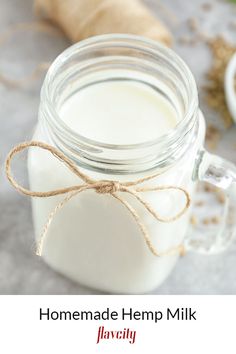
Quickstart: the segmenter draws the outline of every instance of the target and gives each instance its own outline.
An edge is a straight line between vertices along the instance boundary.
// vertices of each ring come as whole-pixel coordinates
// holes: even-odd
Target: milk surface
[[[106,292],[123,293],[140,293],[151,291],[165,279],[175,264],[179,255],[159,257],[155,257],[147,247],[137,224],[123,205],[109,195],[102,195],[90,190],[82,193],[70,200],[54,218],[48,231],[43,250],[43,257],[48,264],[61,273],[80,283]],[[59,112],[61,119],[71,128],[82,136],[101,142],[113,144],[135,144],[152,140],[165,134],[175,127],[180,119],[169,103],[157,92],[143,84],[133,82],[117,81],[98,84],[83,89],[67,100]],[[45,191],[82,183],[62,163],[40,149],[32,149],[28,159],[30,184],[33,190]],[[130,195],[122,193],[122,197],[136,210],[148,230],[152,241],[157,250],[162,252],[182,243],[188,229],[189,211],[176,221],[169,223],[160,222],[154,219],[147,210]],[[182,186],[191,194],[193,190],[192,174],[194,162],[193,156],[203,138],[199,137],[196,144],[191,146],[188,154],[167,171],[148,183],[148,185],[173,185]],[[180,192],[157,192],[143,193],[142,197],[158,212],[163,216],[169,216],[177,212],[184,206],[185,200]],[[50,213],[63,198],[63,196],[46,198],[35,198],[32,202],[36,238],[38,238]],[[84,172],[97,179],[131,180],[143,177],[145,174],[133,175],[112,175],[84,169]],[[39,124],[33,138],[47,142],[43,127]]]
[[[98,83],[83,89],[66,101],[60,110],[60,116],[68,126],[81,135],[90,139],[105,143],[114,144],[135,144],[142,143],[153,140],[169,132],[169,130],[175,127],[179,119],[173,107],[156,91],[150,87],[141,83],[125,81],[107,81],[109,82]]]

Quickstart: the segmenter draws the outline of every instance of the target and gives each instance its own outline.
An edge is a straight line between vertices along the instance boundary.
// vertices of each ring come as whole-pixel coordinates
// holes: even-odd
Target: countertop
[[[34,127],[36,123],[40,88],[44,75],[29,87],[22,89],[14,89],[0,85],[0,117],[1,121],[0,136],[0,164],[1,168],[0,175],[0,294],[94,294],[94,291],[74,283],[50,269],[39,257],[35,256],[32,250],[33,236],[33,228],[31,214],[30,199],[15,192],[7,182],[3,170],[4,160],[9,149],[18,142],[30,139]],[[207,107],[204,101],[202,87],[205,82],[205,73],[211,62],[210,50],[201,42],[191,46],[181,43],[178,39],[189,34],[188,19],[193,17],[198,19],[202,30],[213,36],[223,34],[229,39],[235,40],[236,31],[230,30],[230,22],[235,19],[236,11],[236,6],[226,1],[214,0],[206,2],[213,5],[208,10],[204,10],[202,5],[207,1],[197,0],[167,0],[162,2],[166,5],[160,7],[160,1],[152,0],[145,1],[154,12],[166,22],[176,36],[174,48],[188,64],[195,76],[199,90],[201,107],[208,123],[212,122],[221,129],[222,137],[216,152],[236,163],[236,151],[233,145],[236,141],[236,126],[229,130],[224,129],[222,121],[216,113]],[[228,250],[221,254],[212,256],[206,256],[189,253],[179,261],[171,276],[152,294],[236,294],[236,241]],[[10,75],[14,76],[26,74],[40,61],[51,61],[69,44],[67,40],[60,36],[49,36],[45,34],[23,32],[14,36],[10,41],[0,48],[0,70]],[[16,1],[0,0],[0,35],[7,27],[20,22],[27,22],[33,19],[31,0]],[[25,173],[17,164],[16,169],[23,182]]]

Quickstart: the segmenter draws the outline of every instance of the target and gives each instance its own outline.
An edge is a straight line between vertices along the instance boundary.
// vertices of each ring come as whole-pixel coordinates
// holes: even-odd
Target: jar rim
[[[113,170],[117,173],[125,173],[129,171],[145,171],[157,167],[166,166],[182,157],[196,137],[198,110],[198,97],[196,83],[190,70],[183,60],[172,50],[163,45],[145,37],[128,34],[106,34],[89,38],[73,45],[60,54],[52,64],[47,73],[41,91],[41,111],[50,130],[53,143],[65,153],[81,165],[94,170],[102,170],[106,172]],[[61,118],[54,105],[53,97],[56,91],[54,82],[66,84],[65,75],[60,77],[60,72],[72,64],[87,65],[87,59],[84,61],[77,58],[91,57],[98,63],[97,53],[108,50],[129,50],[125,58],[129,58],[131,50],[135,53],[132,58],[136,64],[142,62],[143,69],[148,71],[149,77],[155,76],[163,65],[161,72],[171,85],[169,89],[181,100],[184,107],[184,114],[174,128],[159,137],[143,142],[132,144],[114,144],[97,141],[81,135],[66,124]],[[173,77],[178,81],[178,87],[175,82],[176,91],[173,89]],[[104,58],[114,58],[108,55]],[[171,79],[170,73],[174,75]]]
[[[80,141],[93,146],[107,149],[128,150],[142,148],[159,145],[170,140],[179,135],[182,128],[188,125],[198,108],[198,97],[196,84],[192,73],[187,65],[174,51],[160,43],[145,37],[129,34],[106,34],[92,37],[81,41],[69,47],[58,56],[51,65],[46,75],[41,91],[41,101],[45,100],[56,118],[57,122],[71,134]],[[94,48],[94,46],[114,44],[116,41],[121,45],[123,44],[127,46],[127,44],[141,50],[148,50],[154,54],[170,58],[175,64],[175,69],[180,70],[183,72],[188,82],[189,88],[189,101],[188,108],[183,118],[177,123],[175,127],[165,134],[151,140],[139,143],[129,144],[114,144],[102,142],[81,135],[68,126],[61,118],[57,111],[54,109],[49,89],[54,78],[63,63],[67,62],[75,54],[85,49]]]

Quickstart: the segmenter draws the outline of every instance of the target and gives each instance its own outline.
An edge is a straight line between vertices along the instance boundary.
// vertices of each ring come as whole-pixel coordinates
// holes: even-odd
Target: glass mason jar
[[[200,252],[208,254],[221,251],[229,245],[235,233],[235,226],[228,222],[229,210],[236,202],[236,169],[232,164],[205,151],[203,147],[205,132],[204,118],[198,107],[198,95],[194,78],[185,63],[171,50],[153,41],[130,35],[116,35],[112,34],[91,38],[74,45],[61,54],[50,67],[42,87],[39,120],[33,139],[45,142],[57,148],[76,163],[80,170],[96,180],[132,181],[145,177],[158,174],[154,179],[144,182],[141,186],[179,186],[185,189],[193,200],[196,181],[206,181],[226,191],[227,199],[224,209],[224,218],[216,233],[198,238],[188,236],[191,207],[180,217],[170,222],[157,221],[138,200],[127,193],[117,192],[121,197],[131,205],[148,231],[151,240],[157,252],[168,253],[159,257],[152,254],[146,244],[136,221],[124,206],[109,194],[100,194],[93,190],[87,190],[70,199],[53,218],[47,233],[42,252],[42,256],[51,267],[70,278],[84,285],[107,292],[122,293],[141,293],[151,291],[165,280],[173,268],[180,255],[176,252],[167,252],[184,243],[187,250],[194,248]],[[123,145],[96,141],[82,135],[72,129],[60,117],[60,109],[70,97],[92,85],[104,82],[122,80],[141,83],[155,90],[170,104],[181,119],[175,127],[162,136],[136,144]],[[83,183],[63,163],[41,149],[34,148],[29,151],[28,166],[31,190],[48,191]],[[165,190],[144,192],[142,196],[162,217],[170,217],[184,206],[184,196],[177,191]],[[65,196],[59,196],[45,198],[34,198],[32,202],[36,239],[40,234],[50,213]]]

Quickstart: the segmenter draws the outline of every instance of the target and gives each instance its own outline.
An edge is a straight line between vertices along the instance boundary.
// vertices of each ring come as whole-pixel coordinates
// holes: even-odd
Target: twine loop
[[[49,215],[48,219],[45,225],[37,246],[36,254],[41,257],[44,241],[51,223],[58,211],[64,207],[66,203],[83,191],[92,190],[99,194],[106,194],[112,197],[122,204],[129,212],[135,221],[148,247],[152,254],[158,257],[177,254],[183,255],[185,251],[183,244],[178,245],[162,252],[157,251],[152,242],[148,231],[142,221],[138,213],[130,203],[126,201],[122,194],[127,193],[134,197],[144,208],[149,213],[159,222],[169,223],[177,220],[189,210],[190,202],[190,198],[189,194],[184,188],[172,185],[160,186],[139,186],[143,183],[153,179],[161,173],[152,175],[133,181],[121,182],[113,180],[95,180],[80,170],[74,162],[59,150],[54,147],[42,142],[36,141],[30,141],[15,146],[8,154],[6,162],[6,174],[9,181],[17,191],[29,196],[34,197],[46,198],[58,195],[65,195],[64,199],[58,203]],[[49,152],[69,169],[75,175],[84,183],[68,187],[47,191],[32,191],[21,186],[13,177],[11,169],[11,162],[14,156],[25,149],[31,147],[37,147],[45,150]],[[141,194],[146,192],[173,191],[180,191],[185,196],[185,206],[175,215],[164,217],[157,213],[154,209],[148,202],[144,200]]]

